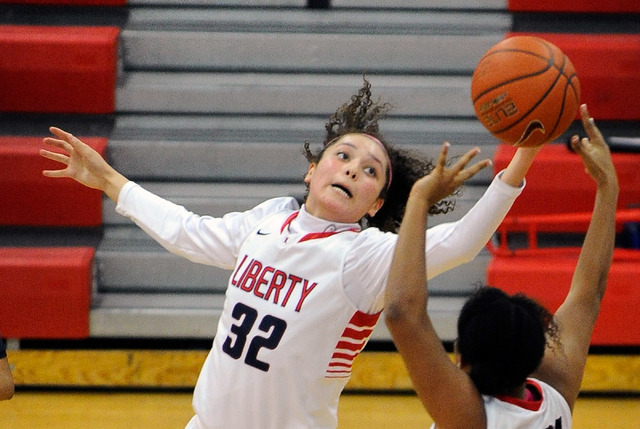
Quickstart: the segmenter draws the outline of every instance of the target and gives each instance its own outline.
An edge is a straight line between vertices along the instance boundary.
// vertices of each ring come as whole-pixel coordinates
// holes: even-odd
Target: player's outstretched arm
[[[89,146],[69,133],[53,126],[49,130],[58,138],[47,138],[43,139],[44,144],[60,149],[63,153],[40,149],[40,156],[65,164],[64,168],[57,170],[46,170],[42,173],[47,177],[58,178],[64,177],[71,178],[88,187],[101,190],[109,197],[117,202],[120,191],[129,180],[118,172],[105,161],[101,155]]]
[[[586,170],[597,185],[597,189],[592,217],[575,270],[567,297],[554,316],[558,325],[560,345],[553,349],[548,349],[541,365],[535,375],[555,387],[565,398],[572,409],[579,392],[592,333],[600,308],[600,304],[604,294],[613,253],[615,237],[615,216],[619,187],[616,173],[608,146],[589,114],[584,104],[580,110],[583,125],[588,137],[581,139],[574,135],[571,141],[572,147],[581,157]]]
[[[403,359],[416,391],[427,411],[440,428],[481,428],[486,424],[482,399],[469,377],[450,360],[436,332],[426,311],[428,296],[426,284],[426,260],[425,251],[428,208],[444,196],[448,195],[452,186],[460,186],[459,180],[465,181],[487,163],[479,163],[467,169],[463,168],[477,152],[469,152],[450,169],[445,168],[448,145],[445,144],[434,170],[428,175],[417,181],[411,190],[402,224],[400,228],[385,294],[385,319],[397,348]]]

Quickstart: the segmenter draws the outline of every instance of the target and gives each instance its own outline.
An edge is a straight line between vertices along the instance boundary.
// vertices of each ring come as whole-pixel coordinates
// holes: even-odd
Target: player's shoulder
[[[259,204],[252,209],[255,211],[262,211],[266,213],[288,212],[298,210],[300,209],[300,205],[298,201],[293,197],[289,196],[284,196],[282,197],[277,197],[266,200]]]

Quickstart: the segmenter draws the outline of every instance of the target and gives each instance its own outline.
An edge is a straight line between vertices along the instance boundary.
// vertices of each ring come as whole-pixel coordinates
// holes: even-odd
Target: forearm
[[[519,187],[521,186],[526,175],[533,162],[536,155],[542,147],[537,148],[519,148],[514,155],[514,156],[500,178],[504,182],[509,185],[515,187]]]
[[[457,222],[438,225],[429,229],[427,233],[427,275],[429,279],[450,269],[472,260],[484,247],[509,211],[515,200],[522,191],[523,187],[514,187],[502,182],[500,178],[496,178],[484,194],[467,213]]]
[[[467,374],[457,368],[449,358],[430,320],[426,310],[428,295],[427,282],[425,278],[425,252],[428,200],[418,197],[412,193],[407,204],[404,218],[399,233],[387,288],[387,306],[385,312],[385,320],[404,362],[418,396],[427,410],[439,427],[480,427],[484,421],[484,411],[482,399]]]
[[[619,189],[616,181],[612,180],[605,184],[598,187],[591,221],[581,251],[576,268],[571,293],[583,295],[588,299],[596,299],[598,304],[604,294],[608,273],[612,258],[615,240],[615,214]]]
[[[420,198],[412,191],[407,204],[402,224],[400,228],[392,262],[387,286],[385,303],[387,323],[391,324],[408,318],[414,322],[422,317],[426,312],[427,295],[426,284],[426,258],[425,254],[427,217],[429,205],[426,199]]]
[[[104,180],[102,189],[105,194],[112,200],[117,203],[121,191],[124,185],[129,181],[127,178],[111,167],[109,166],[104,176]]]

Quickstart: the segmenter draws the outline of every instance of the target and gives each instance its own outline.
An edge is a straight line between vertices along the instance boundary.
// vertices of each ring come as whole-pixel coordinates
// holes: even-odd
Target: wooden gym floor
[[[191,401],[191,392],[117,392],[19,391],[11,401],[0,402],[0,427],[7,429],[150,429],[182,429],[192,416]],[[410,394],[344,394],[341,399],[339,411],[339,429],[389,429],[428,428],[431,421],[416,397]],[[578,401],[574,414],[574,429],[637,429],[640,424],[640,397],[623,398],[583,397]]]
[[[191,400],[193,387],[208,350],[179,351],[141,350],[10,350],[8,356],[18,390],[13,400],[0,402],[0,429],[7,429],[134,429],[182,429],[192,416]],[[363,352],[354,363],[353,372],[339,406],[339,429],[389,429],[428,428],[431,420],[412,391],[411,384],[400,356],[392,352]],[[574,429],[640,429],[640,353],[605,355],[590,355],[587,362],[581,395],[574,413]]]

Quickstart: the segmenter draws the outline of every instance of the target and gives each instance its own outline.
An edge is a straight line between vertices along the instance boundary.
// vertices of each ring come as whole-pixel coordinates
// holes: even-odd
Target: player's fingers
[[[482,161],[481,161],[474,164],[470,167],[465,170],[464,173],[465,171],[464,179],[465,181],[474,176],[483,169],[492,165],[492,164],[491,160],[487,159]]]
[[[589,138],[593,140],[599,140],[604,141],[603,137],[595,123],[594,119],[590,115],[586,104],[582,104],[580,107],[580,113],[583,126]]]
[[[582,149],[581,140],[578,135],[573,135],[570,141],[571,147],[575,152],[579,152]]]
[[[43,149],[42,148],[39,152],[41,156],[64,164],[68,165],[69,161],[69,160],[68,156],[55,152],[53,152]]]
[[[73,150],[73,146],[68,143],[64,140],[53,138],[48,137],[43,139],[43,143],[47,145],[53,146],[61,149],[69,153]]]
[[[436,164],[436,168],[443,169],[446,167],[447,162],[448,150],[449,152],[450,143],[448,142],[444,142],[441,148],[441,150]]]
[[[459,172],[463,170],[476,155],[480,153],[480,149],[476,147],[466,152],[456,163],[452,168],[453,171]]]
[[[62,177],[67,177],[66,170],[67,169],[63,170],[43,170],[42,174],[47,177],[57,178]]]
[[[59,128],[55,127],[50,127],[49,129],[51,133],[58,137],[60,139],[68,143],[71,147],[76,148],[84,143],[75,137],[74,135]]]

